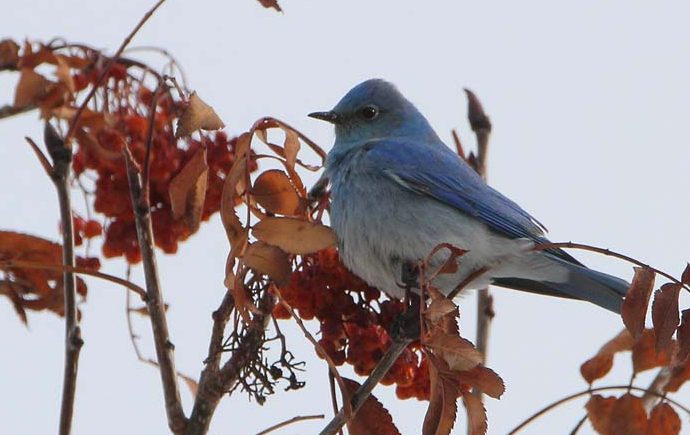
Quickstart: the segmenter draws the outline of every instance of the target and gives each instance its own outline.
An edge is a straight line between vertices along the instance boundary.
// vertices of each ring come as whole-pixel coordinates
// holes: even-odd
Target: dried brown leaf
[[[600,395],[592,395],[585,407],[586,408],[588,417],[593,427],[599,434],[606,435],[610,434],[610,416],[617,399],[616,397],[604,397]]]
[[[654,329],[645,329],[640,337],[634,344],[632,350],[632,360],[634,373],[638,373],[649,369],[661,366],[666,365],[670,362],[670,358],[673,348],[670,347],[659,352],[656,351],[656,339]]]
[[[0,41],[0,70],[8,69],[13,70],[17,68],[19,60],[19,45],[12,40],[8,39],[3,39],[5,40]]]
[[[265,208],[268,212],[290,216],[302,214],[306,208],[306,203],[304,199],[299,196],[295,188],[286,174],[280,170],[269,170],[262,173],[255,182],[251,190],[251,194],[258,204]]]
[[[74,80],[71,73],[71,69],[65,57],[61,55],[56,56],[57,60],[57,64],[56,75],[59,81],[64,84],[70,93],[75,93],[75,85]]]
[[[679,435],[681,428],[681,421],[678,415],[672,407],[667,402],[663,402],[655,406],[650,415],[647,435]]]
[[[283,12],[279,5],[277,1],[278,0],[258,0],[261,5],[266,8],[272,8],[279,12]]]
[[[190,96],[187,106],[177,122],[175,135],[177,138],[192,135],[190,134],[199,129],[208,130],[217,130],[223,128],[225,125],[212,107],[207,104],[194,92]]]
[[[632,349],[634,341],[630,333],[627,329],[623,329],[618,335],[602,346],[596,355],[582,364],[580,368],[581,374],[586,381],[590,384],[596,380],[606,375],[611,369],[613,362],[613,357],[615,353]]]
[[[20,75],[19,81],[15,90],[14,105],[16,107],[23,107],[36,104],[43,98],[45,97],[48,91],[48,88],[51,82],[41,75],[29,68],[22,68]]]
[[[286,129],[285,132],[285,139],[283,147],[287,166],[292,170],[295,166],[297,159],[297,155],[301,147],[299,137],[295,131]]]
[[[328,227],[321,224],[315,223],[293,218],[285,217],[268,217],[255,224],[251,232],[256,238],[265,242],[279,247],[288,253],[297,254],[308,254],[335,245],[336,241],[335,233]]]
[[[644,267],[636,267],[633,279],[622,306],[622,316],[624,324],[637,340],[645,327],[645,319],[650,297],[654,285],[655,273],[651,269]]]
[[[389,412],[374,395],[370,395],[354,416],[347,422],[348,431],[352,435],[400,435],[400,433],[395,425]],[[343,392],[343,401],[353,396],[360,386],[359,382],[346,378],[342,378],[347,391],[347,398]]]
[[[247,177],[246,156],[236,160],[226,176],[224,183],[221,199],[221,218],[230,243],[234,250],[236,246],[242,245],[246,242],[248,231],[242,224],[235,211],[235,206],[239,200],[236,189],[239,180]]]
[[[682,285],[674,283],[667,283],[655,292],[654,300],[652,306],[652,317],[656,338],[656,351],[667,350],[671,344],[673,335],[679,324],[679,310],[678,303],[679,293]]]
[[[667,392],[674,392],[678,391],[681,386],[690,378],[690,358],[675,365],[672,369],[671,376],[669,380],[664,389]]]
[[[197,230],[200,224],[205,198],[207,184],[208,166],[206,160],[206,149],[202,148],[196,152],[192,158],[188,161],[182,169],[171,181],[169,187],[169,193],[173,215],[176,220],[184,217],[188,228],[193,232]]]
[[[483,359],[481,354],[474,346],[471,342],[456,335],[444,332],[441,328],[434,328],[428,338],[423,341],[424,345],[433,351],[435,355],[443,359],[448,365],[451,370],[458,371],[464,371],[472,369],[482,362]]]
[[[482,435],[486,434],[488,426],[486,411],[482,402],[479,398],[471,394],[463,394],[463,401],[466,409],[468,420],[468,433],[471,435]]]
[[[687,359],[688,355],[690,355],[690,309],[682,310],[682,318],[680,326],[679,325],[677,334],[678,344],[678,352],[676,357],[679,361],[683,361]]]
[[[267,275],[279,286],[284,286],[289,282],[291,267],[289,258],[287,254],[279,248],[260,241],[257,241],[247,247],[242,257],[245,264],[257,272]]]
[[[690,284],[690,263],[688,263],[681,276],[681,282],[682,282],[687,285],[688,284]]]
[[[492,370],[479,364],[478,366],[466,371],[459,371],[453,372],[453,374],[459,383],[481,390],[485,394],[498,400],[505,391],[505,386],[503,380]]]
[[[626,394],[618,398],[611,411],[609,425],[609,433],[612,435],[645,435],[647,430],[648,422],[643,400],[639,397],[630,394]]]
[[[430,393],[429,405],[424,419],[423,428],[423,435],[449,435],[454,425],[457,413],[457,400],[460,392],[456,381],[443,374],[448,372],[448,365],[441,359],[436,357],[432,354],[427,354],[429,361]]]
[[[437,299],[433,300],[429,306],[424,312],[425,318],[432,324],[436,324],[442,318],[449,315],[454,317],[458,315],[458,307],[449,299],[444,297]]]
[[[0,270],[8,273],[0,288],[0,295],[5,294],[11,301],[22,321],[26,321],[26,310],[49,310],[64,317],[63,274],[60,269],[47,269],[12,267],[3,267]],[[25,234],[7,231],[0,231],[0,259],[8,261],[20,261],[57,266],[62,266],[62,246],[46,239]],[[87,286],[81,278],[77,277],[77,291],[82,297],[86,296]],[[90,268],[98,270],[98,261],[77,257],[77,264],[94,264]]]

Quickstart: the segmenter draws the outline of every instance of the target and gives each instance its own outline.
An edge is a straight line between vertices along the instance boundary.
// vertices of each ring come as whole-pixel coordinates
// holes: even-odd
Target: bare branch
[[[671,275],[659,269],[653,267],[648,264],[644,263],[629,256],[613,251],[607,248],[602,248],[586,244],[571,242],[551,242],[542,244],[535,245],[534,249],[539,251],[560,248],[564,248],[579,249],[593,252],[621,259],[637,266],[647,268],[677,284],[682,285],[685,289],[690,291],[690,287]]]
[[[4,260],[0,262],[0,269],[16,267],[21,268],[53,270],[60,270],[77,274],[91,276],[115,283],[121,285],[138,294],[144,302],[146,299],[146,291],[137,285],[127,280],[111,275],[85,268],[81,267],[69,266],[57,264],[48,264],[19,260]]]
[[[186,419],[182,408],[173,354],[174,346],[170,340],[165,311],[159,280],[154,248],[153,234],[150,208],[148,198],[142,196],[143,191],[140,176],[129,150],[125,149],[124,154],[139,245],[141,250],[147,291],[147,304],[153,332],[155,348],[162,381],[169,427],[175,435],[182,433],[186,426]]]
[[[465,89],[468,100],[468,118],[470,125],[476,136],[477,140],[477,156],[472,162],[475,170],[485,181],[487,178],[487,169],[488,147],[492,126],[489,118],[486,114],[479,100],[471,90]],[[477,291],[478,302],[477,309],[477,348],[482,355],[482,363],[486,365],[491,322],[495,314],[493,303],[493,299],[488,288],[484,288]],[[483,393],[476,388],[473,393],[481,399]]]
[[[39,160],[46,170],[50,169],[49,175],[55,186],[58,196],[63,239],[62,243],[63,271],[64,304],[65,318],[65,355],[61,409],[60,414],[59,431],[60,435],[69,435],[71,431],[75,397],[79,355],[83,342],[77,317],[76,296],[76,276],[69,268],[75,267],[74,241],[74,231],[69,183],[69,177],[71,169],[72,155],[62,139],[50,124],[46,122],[44,130],[44,142],[53,161],[52,168],[43,154],[38,151]],[[33,141],[29,140],[34,150],[38,150]]]
[[[12,105],[7,105],[0,107],[0,119],[2,119],[21,114],[28,112],[37,108],[36,104],[31,104],[23,106],[19,107],[16,107]]]
[[[296,416],[277,424],[270,427],[256,434],[259,435],[264,435],[269,433],[277,429],[279,429],[294,423],[307,420],[320,419],[324,418],[323,413],[318,415]]]
[[[164,0],[159,0],[151,9],[147,11],[134,28],[125,38],[118,49],[113,56],[109,57],[97,80],[94,84],[84,100],[77,110],[74,117],[71,122],[67,133],[65,136],[65,143],[69,143],[76,129],[79,120],[83,112],[95,94],[98,89],[105,79],[115,61],[117,60],[136,34],[157,9],[166,1]]]
[[[641,392],[655,396],[667,401],[682,410],[687,414],[690,415],[690,409],[675,401],[663,395],[647,389],[628,385],[615,385],[617,386],[602,387],[584,390],[570,395],[556,401],[546,406],[528,418],[508,433],[508,435],[514,435],[523,429],[532,422],[548,412],[570,401],[583,396],[605,391],[619,390],[634,391]]]
[[[219,368],[223,332],[234,306],[234,300],[228,290],[219,308],[213,314],[214,323],[211,342],[209,346],[209,355],[199,381],[199,386],[193,409],[185,433],[187,435],[199,435],[207,433],[211,419],[220,400],[237,382],[243,368],[254,359],[263,343],[263,335],[268,324],[275,301],[273,295],[265,291],[258,305],[258,313],[253,315],[251,321],[247,326],[247,331],[229,359]]]

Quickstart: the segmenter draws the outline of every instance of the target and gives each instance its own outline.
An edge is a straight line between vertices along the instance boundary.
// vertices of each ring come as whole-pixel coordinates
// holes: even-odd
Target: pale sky
[[[475,143],[466,120],[463,86],[475,90],[494,123],[489,160],[490,183],[546,224],[552,241],[573,240],[618,250],[677,275],[690,259],[690,227],[688,223],[690,75],[688,5],[680,2],[581,1],[565,6],[559,2],[377,1],[282,0],[284,15],[263,8],[254,0],[215,2],[169,0],[134,39],[132,46],[160,46],[172,52],[185,68],[190,84],[222,117],[230,134],[242,133],[260,116],[272,115],[287,121],[329,150],[334,136],[329,125],[305,117],[308,112],[330,109],[350,87],[369,77],[390,79],[426,115],[441,137],[450,140],[449,129],[457,127],[466,146]],[[579,374],[579,366],[622,328],[620,318],[592,305],[497,289],[488,365],[503,377],[507,391],[501,400],[487,399],[490,434],[504,434],[542,406],[587,387]],[[136,360],[125,326],[124,289],[89,279],[89,300],[81,306],[85,344],[81,354],[74,434],[167,433],[159,375]],[[7,299],[0,299],[0,386],[0,432],[16,434],[55,433],[58,421],[63,359],[63,321],[52,314],[29,312],[29,328],[23,327]],[[178,370],[196,377],[201,369],[210,333],[211,313],[220,302],[227,242],[217,215],[181,248],[177,256],[158,256]],[[113,52],[152,2],[62,0],[10,2],[0,16],[0,37],[46,41],[57,36]],[[55,192],[22,137],[41,138],[41,124],[32,113],[0,122],[0,229],[21,231],[58,240],[58,216]],[[330,413],[325,363],[317,359],[305,339],[285,322],[292,351],[307,362],[307,388],[296,392],[277,391],[262,408],[239,393],[223,401],[211,425],[211,434],[251,434],[295,415]],[[419,433],[427,402],[397,400],[391,387],[375,389],[404,434]],[[582,399],[559,409],[525,430],[525,434],[568,433],[584,414]],[[610,259],[573,252],[592,267],[630,280],[631,266]],[[463,336],[474,340],[475,299],[473,294],[459,300]],[[598,386],[627,383],[630,367],[628,355],[616,358],[617,369]],[[17,75],[0,74],[0,106],[11,101]],[[299,422],[279,434],[314,434],[325,422]],[[154,356],[147,322],[139,319],[136,327],[147,355]],[[123,261],[107,261],[103,270],[123,276]],[[465,434],[465,415],[461,410],[454,433]],[[191,410],[192,397],[182,386],[185,411]],[[674,397],[687,405],[690,397],[687,387]],[[640,376],[638,385],[645,386],[649,376]],[[133,279],[144,282],[138,269]]]

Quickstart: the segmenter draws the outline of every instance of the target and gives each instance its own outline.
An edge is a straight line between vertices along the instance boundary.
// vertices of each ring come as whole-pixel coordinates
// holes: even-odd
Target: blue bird
[[[458,269],[455,273],[439,275],[432,284],[448,295],[458,284],[469,281],[466,288],[482,288],[489,284],[541,294],[584,300],[618,313],[629,285],[626,281],[588,268],[561,249],[533,251],[534,244],[547,243],[542,225],[517,204],[487,185],[470,166],[442,142],[423,115],[392,84],[380,79],[370,79],[351,89],[331,111],[312,113],[308,116],[334,123],[336,137],[334,145],[327,157],[322,179],[330,181],[331,203],[331,224],[337,236],[339,253],[345,266],[371,285],[399,299],[404,295],[401,275],[406,265],[427,257],[438,244],[446,242],[469,251],[458,259]],[[450,254],[446,251],[435,254],[431,266],[443,264]]]

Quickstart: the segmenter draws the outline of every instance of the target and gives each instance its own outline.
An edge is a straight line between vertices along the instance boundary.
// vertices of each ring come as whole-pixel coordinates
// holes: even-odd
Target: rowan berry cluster
[[[140,166],[144,162],[149,125],[149,114],[154,92],[129,71],[130,67],[116,62],[102,86],[102,93],[115,102],[102,109],[106,122],[95,122],[96,115],[86,114],[83,122],[86,127],[78,130],[75,136],[78,146],[74,155],[73,165],[76,176],[91,179],[95,185],[93,202],[95,211],[105,216],[103,232],[105,238],[102,249],[106,258],[124,256],[130,264],[141,261],[122,150],[127,146]],[[153,123],[149,178],[149,191],[155,244],[166,253],[176,253],[179,243],[193,234],[183,220],[175,220],[172,214],[169,193],[170,181],[202,146],[207,148],[208,182],[201,220],[206,220],[214,213],[219,211],[224,178],[234,162],[234,146],[236,139],[229,139],[224,132],[211,133],[201,132],[198,140],[175,138],[174,124],[184,109],[184,102],[174,98],[172,93],[164,91],[157,100],[157,108]],[[101,71],[95,68],[77,73],[74,77],[76,90],[82,90],[94,85]],[[96,229],[97,221],[91,220],[85,223],[90,234],[101,233],[101,228]]]
[[[319,343],[336,365],[347,363],[353,366],[356,373],[363,376],[369,375],[392,343],[388,332],[394,320],[406,308],[401,301],[388,299],[347,270],[340,262],[334,247],[303,258],[302,266],[293,273],[289,284],[280,290],[281,297],[298,312],[300,318],[307,320],[315,318],[320,322],[320,338]],[[427,362],[419,350],[419,342],[414,342],[402,353],[381,382],[386,385],[396,384],[396,394],[403,399],[414,397],[421,400],[429,400],[429,382]],[[279,303],[272,312],[276,318],[286,319],[291,316]]]

